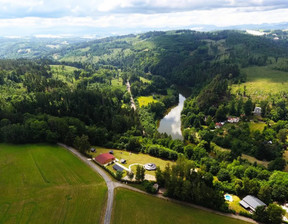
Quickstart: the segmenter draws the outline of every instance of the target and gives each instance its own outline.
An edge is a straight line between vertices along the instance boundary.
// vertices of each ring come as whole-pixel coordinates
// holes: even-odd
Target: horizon
[[[28,0],[24,2],[3,0],[0,0],[1,5],[0,10],[0,36],[15,36],[56,35],[67,35],[76,36],[93,35],[100,36],[123,35],[131,33],[141,33],[149,31],[187,29],[191,29],[199,31],[205,31],[221,29],[229,29],[229,27],[241,27],[238,29],[248,29],[252,27],[270,26],[284,24],[283,29],[288,29],[288,17],[288,2],[281,0],[250,0],[246,1],[240,0],[208,0],[204,2],[199,0],[176,0],[172,2],[165,0],[111,0],[101,1],[97,0],[87,1],[64,0],[60,2],[43,0]]]

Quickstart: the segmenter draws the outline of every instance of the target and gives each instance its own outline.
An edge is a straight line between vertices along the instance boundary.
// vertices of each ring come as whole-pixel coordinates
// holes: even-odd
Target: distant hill
[[[116,67],[123,70],[136,70],[146,75],[151,73],[165,77],[170,83],[179,84],[195,85],[209,80],[217,74],[223,73],[225,75],[238,76],[239,71],[236,66],[245,67],[252,65],[266,65],[269,61],[269,57],[279,58],[288,56],[288,51],[287,32],[277,32],[282,37],[275,40],[275,35],[268,31],[262,36],[255,36],[245,33],[245,31],[231,31],[199,32],[188,30],[166,31],[165,32],[159,31],[151,32],[135,35],[131,35],[112,37],[74,44],[54,51],[49,58],[65,63],[77,65],[84,63],[92,64],[100,66],[107,65]]]

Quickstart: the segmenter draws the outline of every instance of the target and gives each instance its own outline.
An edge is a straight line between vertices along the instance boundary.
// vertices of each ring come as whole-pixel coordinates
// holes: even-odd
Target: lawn
[[[154,99],[153,100],[153,96],[142,96],[138,98],[137,99],[140,107],[144,106],[148,106],[149,103],[158,102],[158,100]]]
[[[246,222],[239,220],[215,214],[202,210],[186,206],[171,202],[148,195],[143,194],[125,189],[117,188],[115,191],[115,200],[113,206],[112,220],[111,223],[124,224],[134,224],[151,223],[155,224],[157,223],[161,224],[163,223],[167,224],[169,223],[173,224],[175,223],[179,224],[183,223],[204,224],[221,224],[225,223],[234,224],[246,223]]]
[[[246,94],[250,96],[255,99],[266,99],[269,95],[274,94],[285,91],[286,92],[288,88],[288,72],[286,72],[275,70],[268,66],[254,66],[252,67],[245,68],[241,70],[247,74],[247,82],[237,85],[233,85],[232,92],[235,93],[240,90],[242,94],[244,90],[244,86],[246,86]]]
[[[41,144],[33,145],[14,145],[0,144],[0,223],[85,223],[99,223],[103,217],[103,209],[105,206],[107,194],[107,189],[104,180],[85,164],[71,153],[60,147]]]
[[[113,150],[115,158],[119,159],[124,159],[126,160],[126,164],[122,164],[129,169],[129,165],[137,163],[142,164],[150,163],[154,163],[158,166],[160,166],[163,171],[167,163],[170,163],[170,165],[174,164],[174,162],[168,160],[164,160],[159,158],[153,157],[149,155],[141,153],[131,153],[127,151],[121,150],[109,149],[101,147],[93,147],[96,149],[96,153],[89,153],[94,157],[103,153],[107,153],[111,150]],[[147,171],[144,173],[148,174],[155,175],[155,171]],[[136,171],[136,170],[136,165],[131,167],[134,172]],[[114,171],[111,164],[108,168],[113,171]]]
[[[238,196],[234,195],[232,195],[233,200],[232,202],[228,202],[229,206],[229,208],[235,210],[238,214],[240,211],[248,213],[247,210],[244,209],[239,203],[241,200]]]

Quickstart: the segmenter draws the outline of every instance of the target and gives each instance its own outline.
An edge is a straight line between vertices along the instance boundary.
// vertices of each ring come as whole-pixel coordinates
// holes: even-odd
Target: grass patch
[[[155,99],[153,99],[153,96],[140,96],[142,97],[138,97],[137,99],[140,107],[144,106],[148,106],[149,103],[155,103],[159,101]]]
[[[247,82],[237,85],[232,85],[232,92],[236,94],[239,90],[242,94],[244,90],[244,86],[246,86],[246,94],[251,96],[254,99],[265,99],[272,94],[276,94],[280,92],[287,91],[288,85],[288,72],[286,72],[275,70],[268,66],[254,66],[252,67],[245,68],[241,70],[247,74]]]
[[[0,223],[99,223],[104,215],[102,209],[105,207],[107,190],[105,183],[102,178],[98,175],[90,168],[72,154],[61,147],[41,144],[33,145],[17,145],[0,144],[0,184],[1,188],[0,195]]]
[[[237,196],[236,195],[232,195],[233,200],[232,202],[228,201],[229,207],[229,208],[235,210],[238,214],[241,210],[243,212],[247,212],[248,214],[247,210],[246,210],[238,203],[242,200]]]
[[[140,80],[141,82],[150,84],[151,82],[151,81],[143,77],[140,77]]]
[[[70,66],[58,65],[50,65],[52,73],[52,77],[56,79],[60,80],[68,84],[68,85],[72,85],[75,82],[74,71],[79,70],[78,68]]]
[[[170,224],[179,223],[211,224],[221,224],[225,223],[234,224],[246,223],[246,222],[239,220],[219,215],[213,213],[190,207],[171,202],[148,195],[143,194],[136,192],[130,191],[126,189],[117,188],[115,191],[115,199],[113,207],[112,221],[111,223],[139,224],[142,223],[172,223]]]
[[[253,122],[249,122],[249,127],[250,131],[257,131],[257,130],[261,132],[262,134],[262,132],[267,125],[265,124],[267,123],[261,122],[257,123]]]
[[[116,87],[123,86],[123,82],[122,78],[116,78],[111,80],[111,85],[114,86],[118,86]]]
[[[163,171],[167,163],[170,163],[170,165],[174,164],[174,162],[154,157],[151,156],[146,154],[140,153],[131,153],[127,151],[122,150],[118,150],[112,149],[113,150],[115,158],[119,159],[124,159],[126,160],[126,164],[121,164],[124,166],[128,168],[129,168],[129,165],[136,163],[143,164],[143,165],[147,163],[154,163],[158,166],[160,166]],[[96,151],[95,153],[89,153],[94,157],[103,153],[108,153],[111,149],[109,149],[101,147],[93,147],[97,150]],[[149,174],[155,176],[155,171],[147,171],[144,173]],[[108,165],[107,168],[113,171],[112,165]],[[131,167],[133,171],[136,171],[136,165]]]
[[[269,162],[265,161],[263,161],[259,160],[254,157],[244,154],[242,154],[241,158],[244,159],[248,160],[252,165],[254,162],[257,162],[258,165],[262,165],[266,167],[267,169]]]
[[[252,165],[255,162],[257,162],[258,165],[262,165],[266,167],[267,169],[269,162],[265,161],[263,161],[259,160],[254,157],[250,156],[246,154],[242,154],[241,158],[244,159],[248,160],[248,163],[249,161]],[[214,151],[230,151],[230,149],[223,148],[219,146],[214,143],[211,143],[211,146],[214,147]]]

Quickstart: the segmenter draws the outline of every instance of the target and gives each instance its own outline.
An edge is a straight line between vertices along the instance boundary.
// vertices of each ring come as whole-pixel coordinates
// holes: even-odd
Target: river
[[[179,94],[179,101],[178,105],[172,108],[166,116],[162,119],[161,119],[159,124],[158,131],[161,133],[167,133],[167,134],[172,136],[172,139],[178,139],[183,140],[183,138],[181,128],[181,111],[183,110],[184,104],[185,99],[186,99],[183,95]]]

